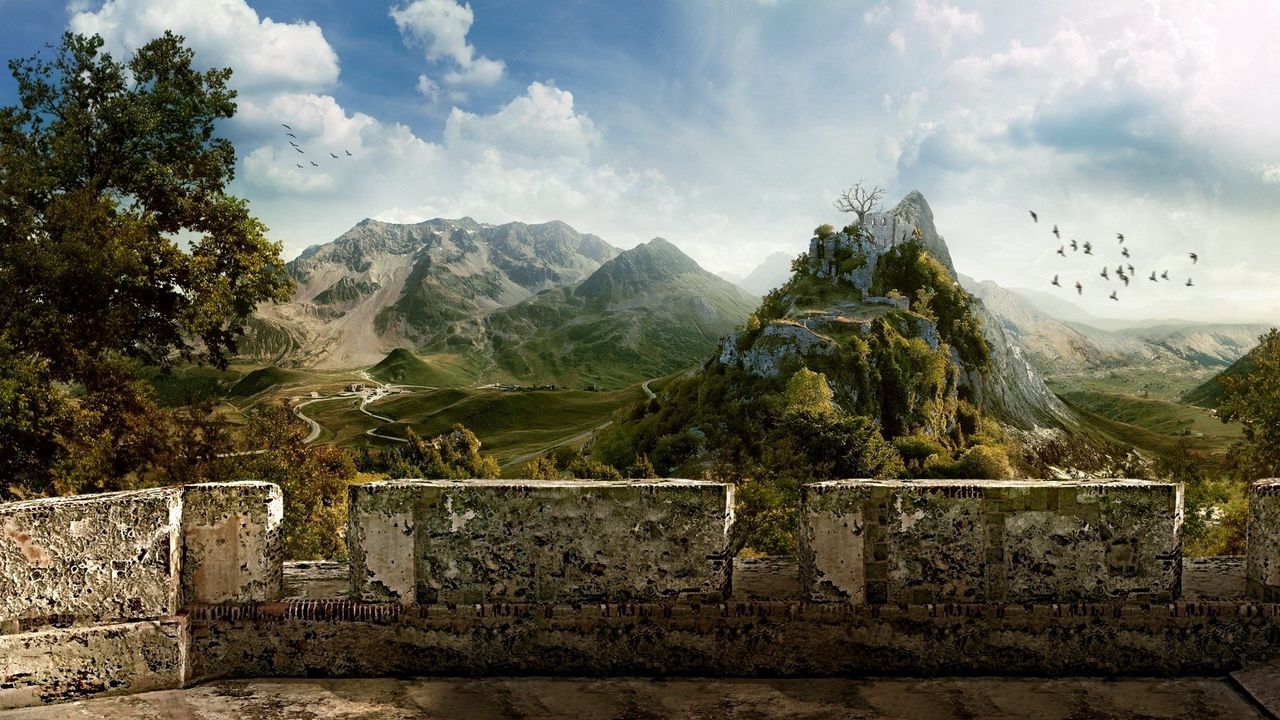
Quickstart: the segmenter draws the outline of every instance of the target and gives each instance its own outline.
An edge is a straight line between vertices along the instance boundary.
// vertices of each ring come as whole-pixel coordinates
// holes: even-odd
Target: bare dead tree
[[[884,189],[877,185],[864,187],[861,180],[852,187],[842,192],[833,204],[838,211],[855,213],[857,217],[857,224],[862,225],[865,215],[870,212],[877,211],[884,196]]]

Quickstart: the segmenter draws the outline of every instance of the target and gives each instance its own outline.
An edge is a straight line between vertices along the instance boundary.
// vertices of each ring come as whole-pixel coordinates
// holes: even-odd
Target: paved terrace
[[[1181,490],[1173,485],[1133,481],[890,483],[851,481],[806,487],[799,558],[731,559],[732,487],[689,481],[625,482],[414,481],[353,487],[349,535],[352,563],[280,563],[280,491],[264,483],[204,486],[0,505],[0,709],[76,701],[69,705],[12,709],[6,717],[1025,717],[1262,717],[1249,696],[1268,701],[1274,675],[1266,665],[1280,639],[1280,565],[1273,554],[1273,484],[1254,486],[1248,557],[1186,561],[1180,557]],[[1112,682],[1071,676],[1122,676]]]

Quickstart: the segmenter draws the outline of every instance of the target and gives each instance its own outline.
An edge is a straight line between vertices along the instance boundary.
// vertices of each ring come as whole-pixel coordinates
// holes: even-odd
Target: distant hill
[[[770,255],[745,277],[737,285],[753,295],[762,296],[786,283],[791,277],[791,263],[796,255],[783,252],[777,252]]]
[[[657,238],[615,256],[577,286],[547,291],[514,306],[488,315],[483,323],[492,361],[499,372],[515,378],[535,378],[548,382],[617,387],[673,372],[700,363],[722,338],[744,322],[758,300],[706,270],[665,239]]]
[[[1217,409],[1221,404],[1226,392],[1221,380],[1225,377],[1232,377],[1251,373],[1258,368],[1252,354],[1246,354],[1224,370],[1200,385],[1185,394],[1182,398],[1184,402],[1201,407]]]

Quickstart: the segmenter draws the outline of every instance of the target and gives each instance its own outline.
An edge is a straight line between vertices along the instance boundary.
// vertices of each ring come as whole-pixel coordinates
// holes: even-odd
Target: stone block
[[[10,635],[0,635],[0,710],[71,701],[105,694],[126,694],[182,687],[186,678],[187,640],[185,627],[181,619],[111,624],[92,627],[60,628]]]
[[[180,558],[181,489],[175,488],[158,489],[27,501],[0,505],[0,629],[33,629],[50,624],[68,625],[169,616],[177,612],[180,602]]]
[[[558,603],[635,601],[664,599],[719,600],[727,594],[731,571],[729,548],[733,501],[732,485],[682,480],[625,481],[425,480],[378,483],[352,487],[350,528],[353,596],[423,603],[478,603],[501,602]],[[412,554],[412,566],[404,568],[405,554]]]
[[[280,488],[274,484],[261,482],[234,482],[188,485],[183,488],[182,532],[183,542],[182,583],[185,603],[214,604],[275,601],[281,597],[283,562],[283,500]]]
[[[1266,602],[1280,602],[1280,479],[1262,479],[1253,483],[1250,488],[1246,554],[1246,593],[1250,599]]]
[[[1120,600],[1175,600],[1180,589],[1182,494],[1180,485],[1132,480],[1057,481],[897,481],[851,480],[810,484],[801,489],[802,520],[799,555],[801,583],[812,600],[860,603],[1057,602]]]

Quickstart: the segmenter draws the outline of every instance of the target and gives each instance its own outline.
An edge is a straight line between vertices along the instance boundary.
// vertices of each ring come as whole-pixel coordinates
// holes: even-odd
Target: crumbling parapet
[[[283,563],[283,498],[279,486],[264,482],[234,482],[187,485],[182,490],[182,536],[183,540],[182,583],[185,605],[275,601],[281,596]]]
[[[181,489],[175,488],[35,500],[0,505],[0,624],[11,632],[54,624],[87,624],[174,615],[180,606],[180,557]]]
[[[1114,600],[1171,601],[1180,594],[1182,493],[1181,485],[1133,480],[1055,481],[900,481],[848,480],[805,485],[801,491],[800,579],[811,600],[876,604],[903,603],[1072,602]]]
[[[733,487],[728,484],[682,480],[610,481],[422,480],[351,486],[349,532],[353,598],[396,600],[405,604],[515,602],[540,603],[610,602],[669,599],[720,600],[727,594],[731,575],[730,534],[733,517]],[[411,551],[413,563],[406,568],[405,557]]]
[[[1265,602],[1280,602],[1280,479],[1260,479],[1251,485],[1248,503],[1246,563],[1246,594],[1250,599]]]

